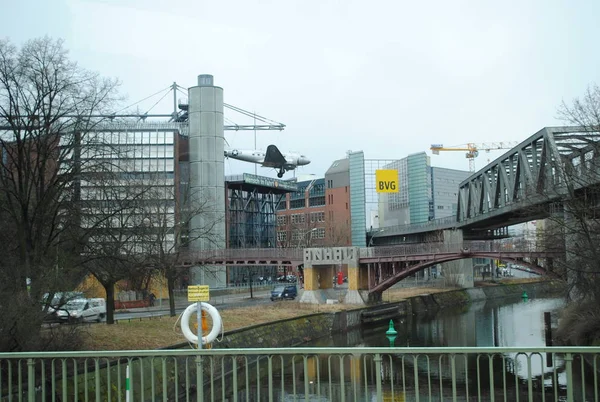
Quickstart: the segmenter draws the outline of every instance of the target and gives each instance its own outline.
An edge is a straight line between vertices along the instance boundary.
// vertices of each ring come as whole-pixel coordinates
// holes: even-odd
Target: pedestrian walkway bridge
[[[258,265],[268,265],[302,267],[304,271],[304,282],[305,290],[302,301],[318,303],[326,302],[328,290],[332,288],[332,279],[340,265],[346,265],[348,269],[349,290],[346,302],[363,304],[365,298],[380,297],[381,293],[403,279],[434,265],[473,258],[486,258],[511,262],[527,267],[537,274],[553,275],[554,259],[564,257],[564,250],[543,248],[535,242],[512,239],[512,241],[467,241],[451,244],[441,242],[365,248],[351,247],[309,248],[232,249],[212,250],[185,253],[179,256],[179,264],[186,266],[217,265],[237,266]]]

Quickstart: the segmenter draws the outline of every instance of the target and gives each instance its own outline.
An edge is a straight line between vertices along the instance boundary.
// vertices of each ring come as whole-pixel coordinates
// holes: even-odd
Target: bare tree
[[[107,301],[107,324],[114,324],[114,289],[117,282],[128,278],[144,276],[155,268],[147,256],[151,248],[149,242],[152,232],[150,217],[155,205],[156,199],[151,187],[135,179],[122,180],[111,173],[102,174],[89,172],[85,181],[94,184],[84,189],[81,204],[81,221],[87,237],[82,240],[82,264],[98,281],[105,288]]]
[[[187,274],[187,268],[182,267],[182,259],[185,259],[191,242],[202,240],[209,243],[218,244],[223,240],[215,237],[215,227],[224,220],[224,216],[213,216],[210,220],[206,216],[208,211],[213,210],[210,199],[199,192],[192,193],[189,187],[183,189],[182,193],[178,192],[175,186],[166,187],[161,185],[157,185],[149,191],[155,194],[157,199],[165,197],[174,201],[174,205],[167,203],[156,206],[147,217],[150,228],[147,238],[149,250],[147,254],[152,266],[166,278],[169,298],[170,316],[176,316],[175,303],[175,286],[178,279]],[[205,217],[202,228],[192,225],[192,221],[201,215]]]
[[[77,217],[78,178],[82,166],[77,156],[80,151],[81,136],[99,122],[92,115],[106,112],[116,100],[117,81],[104,78],[80,67],[69,58],[62,41],[45,38],[30,40],[19,49],[7,40],[0,41],[0,202],[3,230],[7,230],[10,243],[6,244],[7,252],[0,263],[2,278],[0,293],[15,295],[15,299],[27,300],[17,295],[29,294],[32,308],[40,310],[39,301],[45,292],[59,289],[65,278],[71,283],[78,274],[76,269],[59,263],[74,260],[67,255],[77,251],[79,235]]]
[[[564,185],[566,193],[557,203],[553,204],[549,217],[546,221],[542,240],[546,246],[565,250],[566,260],[554,262],[553,271],[563,277],[569,285],[569,294],[574,310],[561,322],[559,334],[565,342],[582,345],[589,345],[591,340],[600,338],[600,323],[597,311],[600,297],[600,143],[588,140],[600,132],[600,87],[594,84],[588,87],[583,96],[570,102],[563,101],[558,109],[558,116],[567,123],[581,128],[586,147],[584,152],[577,153],[576,157],[563,157],[561,163],[563,167],[561,181]]]

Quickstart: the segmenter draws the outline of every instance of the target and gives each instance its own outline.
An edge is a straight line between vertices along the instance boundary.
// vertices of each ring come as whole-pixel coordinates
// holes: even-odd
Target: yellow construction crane
[[[434,155],[438,155],[442,151],[462,151],[466,152],[465,156],[469,159],[469,170],[474,173],[475,169],[475,158],[479,155],[479,151],[484,151],[489,152],[493,150],[510,149],[518,145],[518,142],[514,141],[510,142],[477,143],[468,143],[464,145],[449,147],[444,147],[443,144],[432,144],[430,149]]]

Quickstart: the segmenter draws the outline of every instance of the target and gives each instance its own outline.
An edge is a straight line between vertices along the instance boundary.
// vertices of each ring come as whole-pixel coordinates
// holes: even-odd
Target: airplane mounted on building
[[[288,153],[282,154],[275,145],[269,145],[266,151],[258,150],[248,150],[226,149],[224,153],[225,157],[252,163],[260,164],[264,167],[270,167],[278,170],[277,176],[281,178],[286,171],[294,170],[298,166],[303,166],[309,164],[310,160],[304,155],[296,153]]]

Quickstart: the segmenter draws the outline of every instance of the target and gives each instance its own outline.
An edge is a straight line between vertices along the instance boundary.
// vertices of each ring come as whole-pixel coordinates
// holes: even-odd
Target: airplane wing
[[[275,145],[269,145],[267,148],[262,166],[267,167],[271,167],[280,168],[286,164],[286,159]]]

